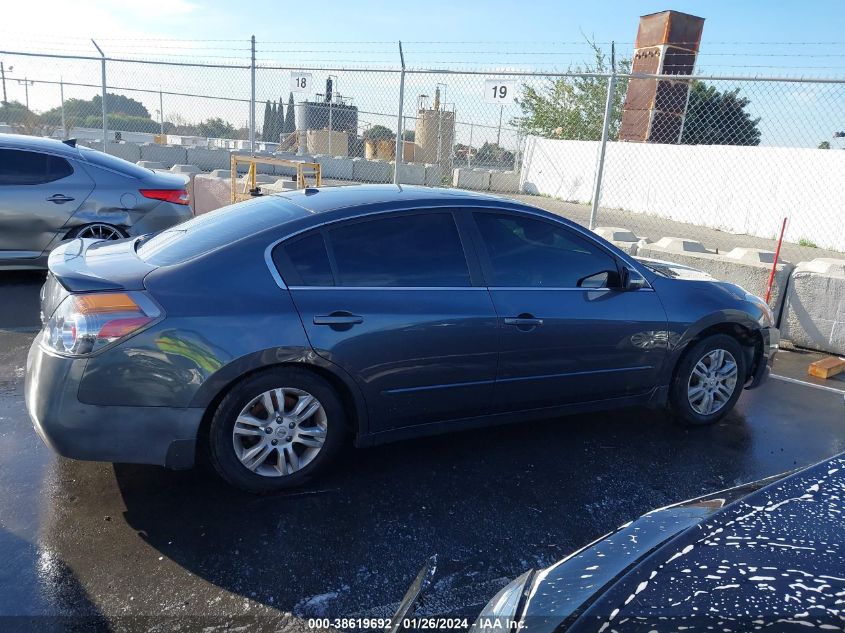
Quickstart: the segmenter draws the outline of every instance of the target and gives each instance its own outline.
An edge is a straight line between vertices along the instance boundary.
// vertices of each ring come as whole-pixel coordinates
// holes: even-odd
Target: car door
[[[317,353],[343,368],[360,384],[370,413],[370,432],[386,431],[414,425],[480,415],[489,410],[496,373],[496,316],[489,293],[482,284],[475,260],[468,260],[451,210],[395,213],[348,221],[294,238],[274,249],[274,256],[299,311],[311,344]]]
[[[500,324],[500,349],[495,401],[499,409],[525,409],[645,394],[655,386],[666,353],[665,342],[667,319],[656,293],[652,289],[621,290],[617,258],[602,246],[561,223],[524,213],[473,212],[480,258]]]
[[[90,177],[80,168],[64,157],[42,152],[5,148],[0,148],[0,257],[15,258],[38,257],[54,239],[68,220],[93,190],[94,184]]]

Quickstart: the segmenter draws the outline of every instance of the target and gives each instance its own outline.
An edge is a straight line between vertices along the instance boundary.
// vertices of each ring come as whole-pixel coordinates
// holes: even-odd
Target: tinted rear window
[[[201,215],[151,237],[141,243],[137,248],[137,254],[143,260],[158,266],[165,266],[180,263],[266,229],[274,227],[306,214],[305,210],[276,198],[266,197],[224,207],[206,214]]]
[[[310,286],[334,286],[334,280],[323,237],[320,233],[315,233],[285,245],[284,250],[300,278],[303,285]]]
[[[7,149],[0,149],[0,185],[36,185],[55,181],[69,176],[74,172],[68,161],[60,157],[38,152]]]
[[[151,170],[146,169],[127,161],[96,150],[83,147],[79,147],[80,154],[84,160],[94,165],[122,173],[137,178],[143,178],[150,175]]]

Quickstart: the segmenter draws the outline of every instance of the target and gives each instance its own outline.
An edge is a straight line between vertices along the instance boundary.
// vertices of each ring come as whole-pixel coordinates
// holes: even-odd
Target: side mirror
[[[646,279],[637,271],[626,266],[622,270],[622,288],[628,291],[639,290],[648,287]]]

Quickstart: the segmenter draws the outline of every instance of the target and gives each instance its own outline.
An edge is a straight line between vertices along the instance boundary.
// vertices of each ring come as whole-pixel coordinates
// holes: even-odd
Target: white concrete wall
[[[786,240],[794,243],[803,237],[823,248],[845,251],[845,151],[781,147],[692,146],[610,142],[607,149],[600,206],[651,215],[736,233],[768,238],[777,237],[783,217],[789,217]],[[520,187],[528,193],[543,194],[574,202],[587,203],[591,201],[599,142],[544,139],[530,136],[526,142]]]

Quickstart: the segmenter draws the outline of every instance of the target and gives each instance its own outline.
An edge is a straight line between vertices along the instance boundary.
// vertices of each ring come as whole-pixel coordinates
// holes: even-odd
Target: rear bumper
[[[779,330],[774,327],[767,327],[760,330],[762,338],[762,352],[761,357],[755,368],[754,372],[746,389],[753,389],[765,382],[769,375],[777,352],[779,348],[780,336]]]
[[[27,410],[36,431],[43,441],[57,453],[66,457],[83,460],[151,464],[177,468],[190,468],[194,462],[197,433],[203,414],[203,409],[192,408],[105,406],[84,404],[77,399],[78,385],[87,363],[87,359],[72,359],[53,355],[40,348],[40,333],[31,346],[27,362],[25,397]]]
[[[167,202],[161,202],[151,210],[145,213],[135,222],[131,225],[127,227],[127,231],[130,236],[136,236],[159,232],[185,221],[193,217],[193,211],[189,205],[180,205]]]

